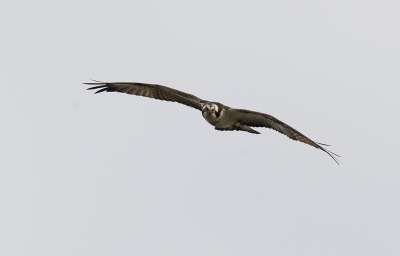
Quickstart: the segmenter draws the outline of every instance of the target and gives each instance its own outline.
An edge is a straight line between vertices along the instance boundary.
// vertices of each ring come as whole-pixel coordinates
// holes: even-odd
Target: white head
[[[202,111],[203,115],[210,115],[214,114],[215,115],[218,111],[219,113],[219,109],[217,104],[212,103],[208,102],[209,103],[205,103],[202,107]]]

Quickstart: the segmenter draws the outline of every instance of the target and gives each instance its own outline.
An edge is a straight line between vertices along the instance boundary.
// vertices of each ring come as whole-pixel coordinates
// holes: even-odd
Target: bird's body
[[[217,102],[203,102],[202,105],[202,114],[206,121],[215,127],[216,130],[225,131],[229,131],[238,130],[247,131],[247,132],[259,134],[259,132],[252,129],[249,126],[242,124],[240,120],[243,114],[237,110],[229,107]]]
[[[242,109],[231,108],[220,103],[207,101],[201,99],[193,95],[164,86],[155,84],[120,82],[107,83],[95,81],[86,85],[95,85],[87,89],[98,89],[97,93],[105,91],[112,92],[120,92],[167,101],[176,102],[183,104],[201,111],[203,116],[207,122],[214,126],[216,130],[223,131],[245,131],[250,133],[259,134],[259,132],[250,127],[266,127],[277,131],[287,136],[292,139],[305,143],[325,152],[338,164],[338,160],[334,156],[339,156],[321,146],[325,144],[315,142],[305,136],[293,128],[272,116],[263,113]]]
[[[202,103],[202,114],[203,116],[206,120],[208,122],[212,125],[216,127],[223,128],[227,128],[232,125],[235,121],[234,117],[227,112],[227,107],[221,104],[222,103],[210,102],[204,102],[206,103]]]

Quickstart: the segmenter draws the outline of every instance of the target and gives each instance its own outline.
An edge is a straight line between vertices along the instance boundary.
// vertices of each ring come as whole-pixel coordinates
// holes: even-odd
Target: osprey
[[[162,100],[180,103],[196,109],[200,110],[207,122],[214,126],[216,130],[223,131],[245,131],[250,133],[261,134],[250,127],[264,127],[272,129],[281,133],[294,140],[299,141],[312,146],[325,152],[338,164],[339,163],[336,157],[340,156],[322,147],[328,145],[316,142],[310,139],[295,129],[274,117],[268,114],[242,109],[237,109],[226,106],[218,102],[214,102],[203,100],[193,95],[161,85],[132,82],[104,82],[96,81],[84,84],[94,86],[86,90],[99,89],[94,93],[106,92],[118,92],[130,94]]]

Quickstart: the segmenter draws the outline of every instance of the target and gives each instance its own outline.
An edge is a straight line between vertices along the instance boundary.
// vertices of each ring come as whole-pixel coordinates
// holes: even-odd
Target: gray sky
[[[342,255],[400,255],[400,168],[399,159],[400,3],[396,1],[71,1],[6,1],[0,10],[1,129],[0,194],[0,255]],[[273,115],[316,141],[333,145],[329,149],[342,156],[340,167],[325,153],[302,143],[293,141],[275,131],[259,128],[261,135],[238,132],[219,132],[206,122],[198,111],[182,105],[116,93],[92,94],[82,83],[90,80],[158,83],[233,107],[250,109]]]

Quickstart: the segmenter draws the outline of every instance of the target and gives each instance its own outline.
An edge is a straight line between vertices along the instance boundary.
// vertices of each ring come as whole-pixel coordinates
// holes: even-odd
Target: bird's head
[[[211,103],[205,103],[202,107],[202,111],[203,115],[211,115],[217,113],[219,109],[217,104]]]

